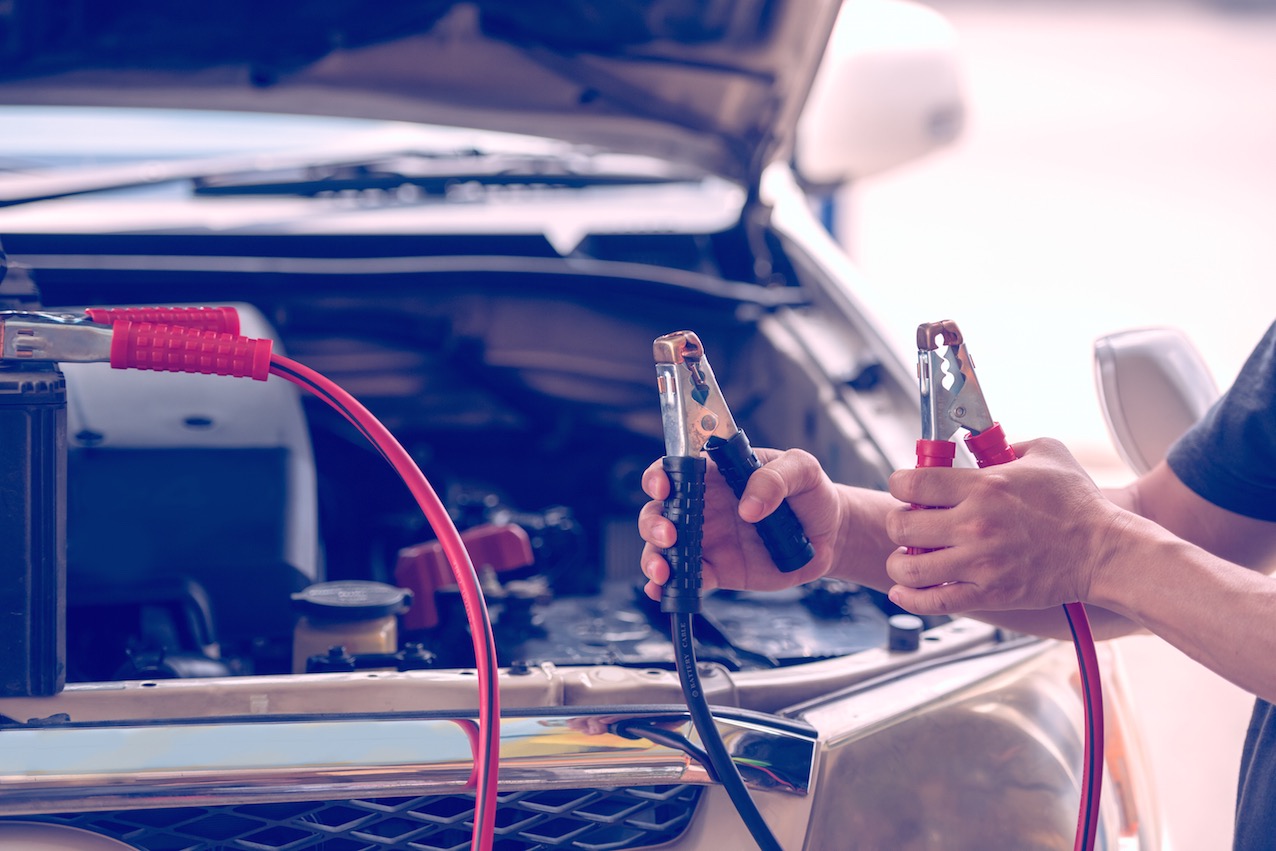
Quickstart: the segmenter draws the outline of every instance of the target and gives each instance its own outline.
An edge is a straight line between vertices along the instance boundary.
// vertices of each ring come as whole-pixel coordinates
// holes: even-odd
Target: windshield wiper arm
[[[443,197],[459,186],[538,187],[572,189],[588,187],[657,184],[699,180],[703,175],[660,163],[635,163],[631,157],[617,158],[624,162],[610,163],[606,157],[567,157],[517,154],[485,154],[476,151],[468,154],[438,155],[406,155],[363,162],[328,163],[267,171],[257,169],[242,173],[226,173],[197,177],[194,182],[194,194],[207,196],[246,195],[316,196],[369,190],[398,191],[407,188],[418,194]]]
[[[373,143],[352,151],[315,150],[297,153],[261,152],[177,159],[154,159],[103,166],[69,169],[47,169],[25,173],[6,173],[0,176],[0,207],[13,206],[47,200],[102,192],[117,191],[203,178],[220,174],[247,174],[331,163],[361,162],[373,157],[389,157],[401,148],[388,149],[386,145]]]
[[[373,145],[361,151],[324,151],[295,154],[257,153],[173,160],[152,160],[99,167],[0,175],[0,208],[79,195],[147,187],[190,180],[197,195],[274,195],[311,196],[348,190],[393,189],[410,184],[424,194],[443,194],[457,184],[548,186],[566,188],[682,182],[700,179],[704,175],[646,158],[617,155],[567,155],[491,154],[475,151],[423,154]]]

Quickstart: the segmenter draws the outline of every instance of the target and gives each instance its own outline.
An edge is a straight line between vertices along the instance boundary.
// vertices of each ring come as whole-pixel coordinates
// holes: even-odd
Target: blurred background
[[[873,301],[910,361],[916,324],[949,317],[959,322],[978,367],[990,405],[1012,440],[1047,435],[1065,440],[1099,482],[1114,485],[1131,477],[1113,450],[1096,398],[1092,341],[1114,330],[1173,325],[1195,341],[1220,387],[1227,387],[1255,343],[1276,316],[1276,3],[1259,0],[1000,0],[934,0],[958,33],[968,108],[963,136],[953,147],[854,186],[839,199],[839,236],[877,288]],[[1119,657],[1135,687],[1132,702],[1144,732],[1174,850],[1230,849],[1237,763],[1252,699],[1153,637],[1122,639]]]

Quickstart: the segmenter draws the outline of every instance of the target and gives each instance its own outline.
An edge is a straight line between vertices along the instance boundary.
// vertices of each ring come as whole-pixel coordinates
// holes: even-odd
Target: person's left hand
[[[888,557],[886,568],[895,586],[888,592],[893,603],[920,614],[947,614],[984,610],[1041,609],[1086,599],[1095,573],[1111,563],[1129,515],[1107,499],[1061,443],[1043,438],[1014,446],[1019,460],[982,470],[965,468],[929,468],[897,471],[890,480],[891,493],[905,504],[887,515],[886,533],[900,546],[935,550],[911,555],[901,548]],[[913,510],[909,505],[949,506],[943,510]]]

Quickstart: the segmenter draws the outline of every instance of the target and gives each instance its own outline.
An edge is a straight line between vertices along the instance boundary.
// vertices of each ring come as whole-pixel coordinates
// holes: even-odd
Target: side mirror
[[[808,186],[830,189],[916,159],[953,142],[962,131],[964,104],[954,30],[947,20],[932,9],[910,0],[846,0],[842,7],[797,128],[794,157],[797,173]]]
[[[1204,415],[1219,396],[1218,387],[1196,348],[1182,332],[1167,328],[1146,328],[1120,332],[1097,339],[1094,346],[1096,379],[1101,408],[1119,455],[1137,474],[1148,471],[1164,458],[1172,443]]]

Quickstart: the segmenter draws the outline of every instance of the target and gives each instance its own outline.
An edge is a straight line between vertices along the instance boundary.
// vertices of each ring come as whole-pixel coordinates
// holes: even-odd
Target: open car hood
[[[242,0],[189,4],[134,0],[89,4],[67,0],[15,0],[0,7],[0,103],[226,109],[389,119],[527,133],[677,160],[754,186],[764,165],[788,153],[794,128],[840,4],[837,0],[504,0],[403,0],[372,4],[357,0]]]

